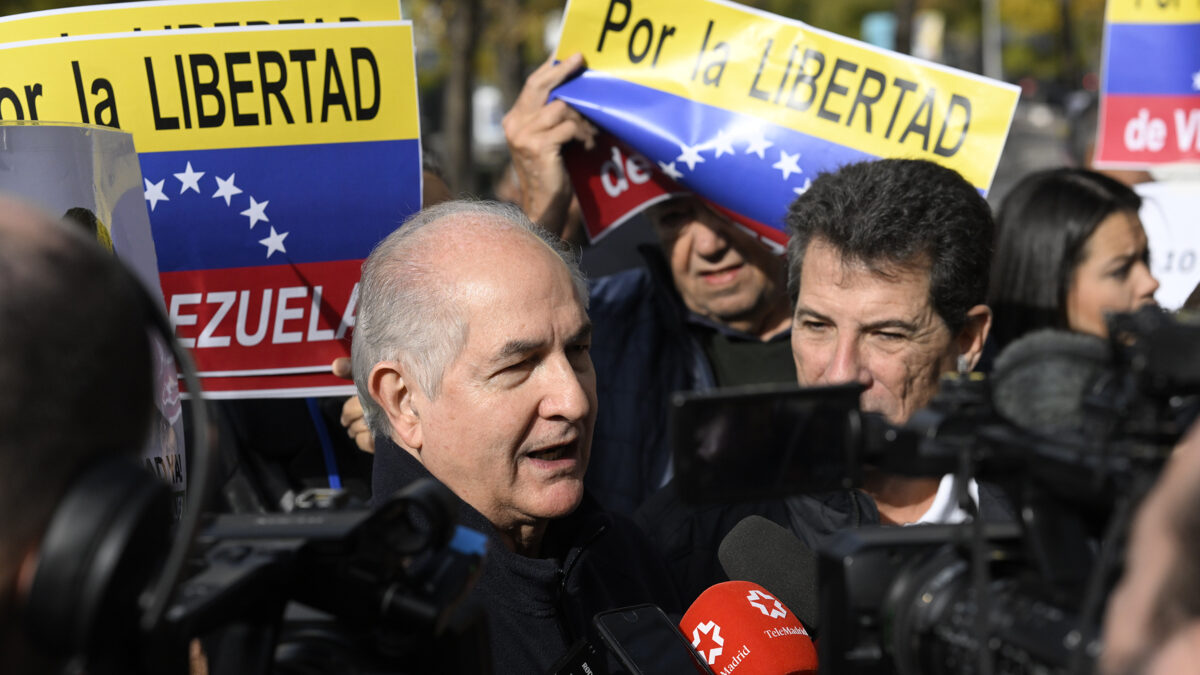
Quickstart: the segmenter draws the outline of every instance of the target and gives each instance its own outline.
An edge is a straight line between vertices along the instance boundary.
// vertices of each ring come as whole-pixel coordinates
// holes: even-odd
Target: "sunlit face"
[[[783,259],[772,252],[753,235],[739,228],[691,197],[673,199],[650,208],[648,215],[658,234],[667,255],[675,284],[685,304],[691,311],[751,333],[761,333],[763,328],[774,328],[773,316],[785,324],[787,315],[785,269]]]
[[[447,262],[468,323],[465,347],[445,371],[438,396],[432,400],[416,392],[412,405],[419,419],[419,458],[431,473],[503,531],[567,515],[581,500],[597,406],[594,371],[589,354],[591,326],[564,264],[542,244],[527,236],[517,244],[481,260],[468,254]]]
[[[1153,296],[1159,285],[1150,270],[1147,239],[1137,215],[1126,212],[1116,212],[1104,219],[1086,242],[1083,259],[1076,268],[1072,276],[1067,296],[1067,316],[1071,330],[1107,337],[1105,313],[1126,312],[1154,302]]]
[[[860,262],[845,261],[829,243],[818,239],[810,243],[803,259],[798,298],[792,325],[792,348],[800,385],[811,386],[857,382],[863,385],[862,409],[883,414],[893,423],[905,422],[913,412],[925,406],[937,391],[940,373],[953,369],[957,354],[950,330],[930,304],[929,273],[923,266],[896,269],[885,277]]]

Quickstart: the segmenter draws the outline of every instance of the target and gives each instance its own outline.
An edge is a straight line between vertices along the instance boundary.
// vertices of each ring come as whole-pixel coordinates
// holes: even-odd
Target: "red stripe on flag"
[[[1200,160],[1200,95],[1183,96],[1109,95],[1102,100],[1100,121],[1095,158],[1097,164],[1148,165]]]

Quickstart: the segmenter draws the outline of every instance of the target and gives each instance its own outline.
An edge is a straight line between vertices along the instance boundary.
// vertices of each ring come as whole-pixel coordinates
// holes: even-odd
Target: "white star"
[[[791,173],[803,173],[798,165],[798,161],[802,154],[789,155],[785,150],[780,150],[780,160],[771,167],[780,170],[783,174],[783,179],[787,180]]]
[[[1197,91],[1200,91],[1200,70],[1192,74],[1192,88]]]
[[[232,196],[242,193],[242,190],[234,185],[235,172],[226,179],[216,178],[218,185],[218,190],[214,193],[213,198],[225,197],[224,198],[228,207],[230,202]]]
[[[270,200],[259,203],[250,195],[250,207],[238,214],[249,217],[251,230],[260,221],[269,222],[269,218],[265,214],[265,209]]]
[[[748,139],[749,145],[744,154],[749,154],[753,153],[758,155],[761,159],[765,159],[764,153],[766,149],[775,145],[766,139],[765,136],[760,129],[756,129],[753,136]]]
[[[716,152],[715,157],[719,158],[724,154],[728,154],[733,155],[734,153],[732,146],[733,137],[722,130],[718,132],[716,139],[713,140],[712,144]]]
[[[804,185],[800,187],[794,187],[793,190],[796,195],[801,195],[805,193],[809,189],[811,185],[811,179],[806,179]]]
[[[267,259],[276,251],[287,254],[282,241],[288,236],[289,232],[277,233],[272,226],[270,229],[270,236],[259,241],[259,243],[267,247]]]
[[[182,194],[190,189],[200,193],[199,185],[199,181],[205,174],[205,172],[195,172],[188,161],[185,172],[172,174],[182,183],[180,194]]]
[[[150,202],[150,210],[153,212],[158,201],[170,201],[163,191],[165,179],[161,180],[156,183],[151,183],[148,179],[144,179],[145,185],[144,198]]]
[[[705,162],[704,158],[699,153],[698,146],[689,146],[685,144],[681,144],[681,155],[675,160],[687,163],[690,172],[694,169],[695,164]]]
[[[663,172],[671,178],[676,180],[680,179],[684,176],[676,167],[674,162],[667,163],[659,161],[658,165]]]

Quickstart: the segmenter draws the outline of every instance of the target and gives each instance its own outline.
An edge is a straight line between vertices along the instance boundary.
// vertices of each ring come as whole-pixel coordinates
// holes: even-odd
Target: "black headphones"
[[[91,464],[71,483],[52,516],[40,545],[32,586],[23,607],[26,631],[45,653],[68,658],[81,658],[89,675],[151,670],[144,644],[159,624],[193,541],[215,467],[216,454],[209,448],[207,415],[196,372],[190,358],[175,339],[170,323],[143,283],[114,259],[138,290],[150,325],[168,346],[194,400],[192,424],[186,434],[185,448],[192,454],[187,507],[172,545],[170,487],[130,456],[109,456]]]

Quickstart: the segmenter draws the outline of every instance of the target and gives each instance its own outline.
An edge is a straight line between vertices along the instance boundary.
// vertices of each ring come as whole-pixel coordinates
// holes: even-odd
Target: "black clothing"
[[[845,490],[813,495],[801,495],[778,499],[730,504],[687,505],[679,498],[673,482],[649,499],[636,513],[635,520],[659,548],[676,578],[676,584],[685,602],[689,603],[708,587],[728,579],[717,557],[719,546],[729,531],[748,515],[760,515],[788,529],[811,550],[816,551],[833,534],[842,529],[881,524],[876,504],[870,496],[858,490]],[[988,523],[1015,522],[1016,516],[1011,504],[1001,490],[994,485],[980,481],[978,514]]]
[[[750,515],[762,516],[790,530],[814,552],[832,533],[845,528],[880,524],[879,515],[873,500],[863,492],[851,490],[735,504],[688,505],[679,498],[673,482],[649,499],[636,513],[636,521],[659,547],[675,575],[677,586],[685,602],[690,603],[709,586],[728,580],[716,556],[721,542],[739,521]]]
[[[599,611],[650,602],[670,613],[683,611],[667,567],[644,536],[628,519],[604,512],[587,494],[573,514],[549,522],[542,543],[542,558],[525,557],[506,548],[495,528],[475,509],[459,499],[459,524],[484,533],[490,540],[481,576],[467,599],[480,605],[486,611],[495,673],[546,673],[578,638],[586,636],[597,646],[601,644],[592,627],[592,616]],[[423,465],[410,454],[386,438],[377,436],[372,493],[385,496],[420,478],[432,477]]]

